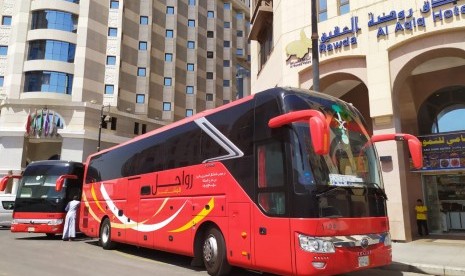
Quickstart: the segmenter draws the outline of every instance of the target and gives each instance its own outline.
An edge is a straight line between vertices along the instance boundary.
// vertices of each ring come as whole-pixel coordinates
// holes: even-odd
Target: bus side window
[[[285,179],[284,164],[283,151],[281,143],[275,142],[257,146],[258,176],[258,203],[265,212],[271,215],[281,215],[285,214],[285,190],[286,192]]]

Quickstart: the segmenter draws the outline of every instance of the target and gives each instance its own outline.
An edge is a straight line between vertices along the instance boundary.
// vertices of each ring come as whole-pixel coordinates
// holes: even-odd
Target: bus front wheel
[[[213,275],[217,276],[222,275],[227,275],[230,271],[231,268],[226,258],[226,248],[224,239],[222,233],[216,228],[212,228],[207,231],[203,244],[203,260],[206,268],[209,275]]]
[[[99,237],[100,239],[100,243],[103,249],[109,250],[115,248],[115,243],[111,241],[111,225],[109,220],[108,218],[103,221],[103,222],[100,229],[100,233]]]

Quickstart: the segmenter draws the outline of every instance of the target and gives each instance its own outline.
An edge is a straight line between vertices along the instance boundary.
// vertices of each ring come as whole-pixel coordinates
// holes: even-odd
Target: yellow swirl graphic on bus
[[[173,232],[175,233],[184,231],[194,226],[203,219],[213,210],[214,206],[214,198],[211,198],[206,207],[205,207],[190,221],[183,226],[177,229],[169,231],[169,232]],[[207,206],[209,207],[207,210]]]

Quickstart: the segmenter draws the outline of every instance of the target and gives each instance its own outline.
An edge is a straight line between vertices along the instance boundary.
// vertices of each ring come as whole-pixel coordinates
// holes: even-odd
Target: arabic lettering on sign
[[[329,31],[328,33],[322,33],[320,40],[321,42],[319,46],[319,53],[328,52],[352,45],[357,44],[357,39],[355,35],[361,30],[358,24],[358,18],[359,17],[355,16],[351,18],[351,27],[346,26],[344,27],[335,26],[333,31]],[[346,36],[344,39],[334,42],[330,43],[331,40],[335,38],[341,37],[342,36]],[[348,35],[353,35],[349,37]]]
[[[422,143],[423,151],[424,166],[421,170],[433,170],[450,169],[465,168],[465,132],[459,132],[457,133],[453,133],[434,135],[422,136],[418,137]]]

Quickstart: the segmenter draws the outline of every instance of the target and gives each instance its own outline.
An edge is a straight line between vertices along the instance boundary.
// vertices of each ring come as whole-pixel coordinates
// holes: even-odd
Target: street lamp
[[[110,104],[107,105],[102,105],[100,111],[100,119],[99,124],[98,137],[97,152],[101,151],[100,150],[101,142],[101,134],[102,130],[103,122],[107,122],[110,120],[110,116],[104,115],[104,108],[107,107],[110,112]]]
[[[312,57],[313,79],[313,90],[318,91],[319,93],[320,88],[319,63],[318,34],[318,29],[317,10],[316,6],[317,8],[316,0],[312,0],[311,3],[311,17],[312,33],[311,37],[312,41]]]

